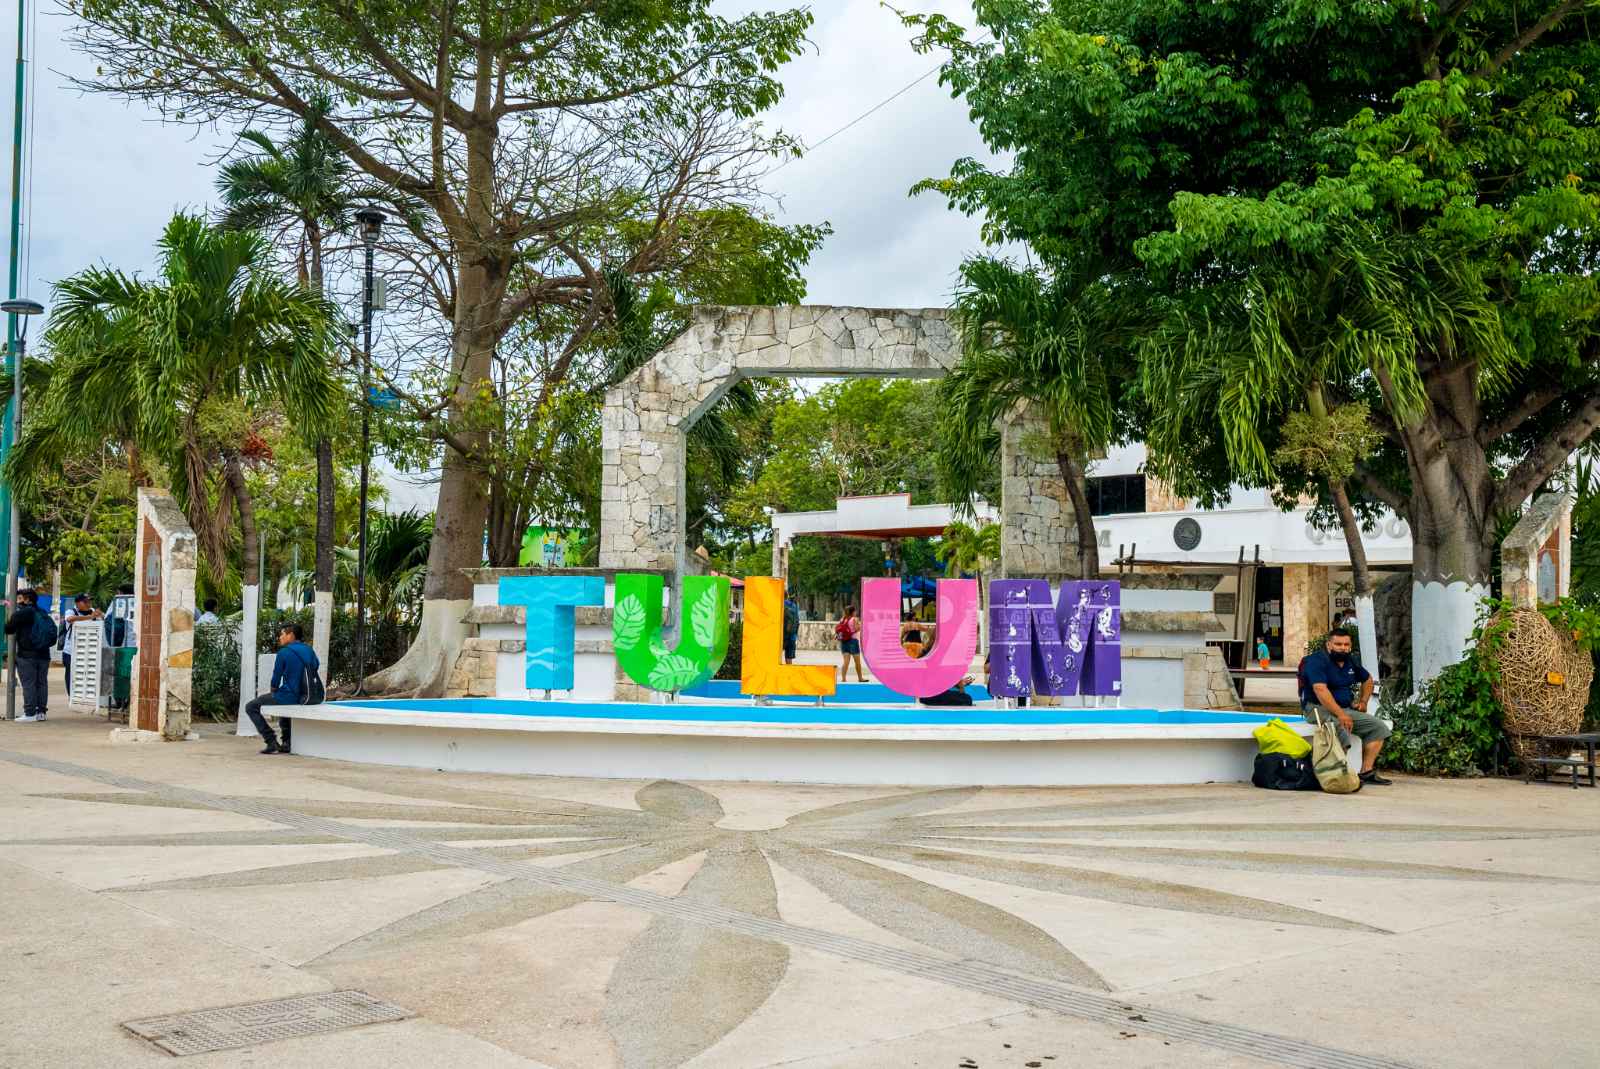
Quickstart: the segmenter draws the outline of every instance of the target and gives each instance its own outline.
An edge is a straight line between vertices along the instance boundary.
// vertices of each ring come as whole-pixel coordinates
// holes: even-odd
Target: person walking
[[[37,607],[37,593],[31,589],[19,590],[14,612],[9,601],[0,601],[9,610],[3,633],[16,636],[16,667],[23,694],[24,715],[17,718],[18,723],[44,721],[47,717],[49,656],[57,638],[57,627],[50,615]]]
[[[70,702],[72,682],[71,668],[75,627],[80,623],[88,624],[104,619],[104,613],[93,606],[90,594],[80,593],[74,599],[73,609],[65,617],[65,633],[62,645],[65,683]]]
[[[264,754],[285,754],[290,752],[289,740],[290,728],[287,719],[283,724],[284,740],[281,744],[262,712],[262,706],[291,706],[301,704],[307,696],[308,674],[320,674],[320,663],[314,651],[302,641],[303,633],[300,624],[290,621],[281,625],[277,636],[278,648],[272,673],[270,694],[258,696],[247,703],[245,711],[266,745],[260,752]]]
[[[860,643],[861,621],[856,614],[856,608],[853,604],[846,607],[844,616],[836,626],[836,637],[839,641],[842,658],[840,682],[845,682],[853,659],[857,674],[858,681],[865,682],[864,670]]]

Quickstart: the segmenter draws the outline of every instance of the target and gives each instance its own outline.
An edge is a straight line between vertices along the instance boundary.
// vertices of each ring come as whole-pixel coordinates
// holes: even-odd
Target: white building
[[[1118,558],[1184,565],[1215,565],[1222,578],[1216,588],[1218,614],[1227,631],[1212,638],[1253,642],[1257,635],[1266,638],[1276,660],[1295,661],[1309,639],[1325,631],[1335,611],[1351,606],[1351,575],[1347,548],[1341,530],[1319,530],[1310,523],[1310,506],[1286,512],[1274,505],[1267,490],[1236,488],[1227,506],[1217,509],[1194,508],[1142,471],[1146,454],[1142,444],[1115,448],[1089,468],[1089,491],[1104,571],[1109,572]],[[1362,539],[1375,583],[1383,571],[1409,568],[1413,549],[1406,520],[1387,510]]]

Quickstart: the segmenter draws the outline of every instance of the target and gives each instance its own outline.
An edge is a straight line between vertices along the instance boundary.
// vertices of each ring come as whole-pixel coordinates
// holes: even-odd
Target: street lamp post
[[[22,385],[28,317],[43,313],[43,306],[33,300],[13,298],[0,303],[0,310],[15,318],[15,344],[12,350],[12,405],[11,442],[14,448],[19,441],[22,423]],[[17,580],[20,564],[20,504],[14,492],[10,491],[9,551],[7,557],[6,597],[9,611],[15,612],[17,592]],[[12,635],[8,643],[8,673],[6,707],[6,720],[16,720],[16,707],[18,636]]]
[[[385,217],[381,211],[369,206],[356,213],[365,252],[365,267],[362,316],[363,344],[361,379],[361,459],[359,486],[357,585],[357,615],[355,641],[357,664],[356,695],[363,695],[367,664],[367,641],[365,611],[370,453],[370,376],[374,287],[374,262],[375,248]]]

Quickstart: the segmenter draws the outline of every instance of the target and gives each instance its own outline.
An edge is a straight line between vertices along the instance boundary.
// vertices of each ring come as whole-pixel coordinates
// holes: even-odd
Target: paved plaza
[[[0,724],[0,890],[11,920],[0,931],[9,1012],[0,1017],[0,1065],[31,1069],[158,1065],[171,1057],[124,1028],[124,1022],[301,995],[354,990],[400,1008],[405,1019],[183,1057],[193,1067],[526,1067],[660,1069],[1120,1066],[1475,1066],[1596,1064],[1594,930],[1600,911],[1600,792],[1502,782],[1405,779],[1349,797],[1277,794],[1236,785],[1061,790],[895,789],[533,778],[390,769],[256,754],[257,743],[210,728],[197,743],[112,746],[104,720],[59,711],[42,725]]]

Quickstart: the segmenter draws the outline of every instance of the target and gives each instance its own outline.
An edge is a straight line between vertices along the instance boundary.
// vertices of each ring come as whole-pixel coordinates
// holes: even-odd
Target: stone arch
[[[685,451],[687,430],[741,378],[848,376],[942,378],[958,360],[958,343],[945,308],[889,309],[807,306],[697,307],[692,324],[648,362],[607,393],[602,426],[602,485],[600,566],[619,569],[666,569],[683,576],[688,548],[685,543]],[[1072,508],[1051,454],[1027,444],[1043,426],[1036,413],[1025,410],[1008,422],[1002,433],[1002,574],[1055,579],[1077,576],[1077,554],[1072,529]]]

